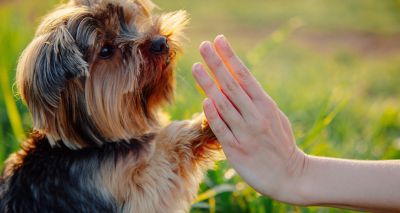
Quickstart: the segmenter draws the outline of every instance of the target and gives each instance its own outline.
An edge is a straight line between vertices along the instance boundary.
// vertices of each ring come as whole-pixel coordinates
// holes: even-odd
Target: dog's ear
[[[36,37],[23,52],[20,58],[17,69],[17,86],[22,97],[26,102],[32,114],[35,128],[46,131],[53,129],[55,124],[55,117],[56,111],[59,106],[62,92],[68,80],[81,76],[87,75],[88,71],[88,65],[78,47],[74,39],[68,31],[65,25],[61,25],[49,32]]]

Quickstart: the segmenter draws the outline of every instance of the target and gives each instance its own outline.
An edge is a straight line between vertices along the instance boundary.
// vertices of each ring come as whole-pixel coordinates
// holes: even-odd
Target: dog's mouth
[[[167,66],[169,66],[174,58],[175,58],[176,54],[176,52],[174,51],[170,51],[166,59],[165,64]]]
[[[169,66],[171,61],[171,56],[170,53],[167,57],[166,62],[166,66]]]

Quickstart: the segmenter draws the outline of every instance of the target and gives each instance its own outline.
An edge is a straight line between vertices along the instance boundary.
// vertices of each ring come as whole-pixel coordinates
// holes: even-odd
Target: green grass
[[[213,39],[215,35],[222,33],[226,35],[253,73],[292,121],[297,141],[300,147],[310,154],[337,157],[364,159],[400,159],[400,48],[398,42],[379,49],[386,42],[393,42],[400,37],[400,1],[353,0],[345,1],[334,0],[268,1],[223,0],[217,1],[210,0],[198,1],[169,0],[171,1],[156,1],[163,10],[186,9],[191,15],[191,23],[188,29],[189,42],[177,68],[177,81],[176,102],[166,109],[170,114],[172,119],[188,119],[195,113],[201,111],[201,103],[204,97],[195,84],[190,71],[193,63],[201,60],[197,48],[202,40]],[[0,157],[1,163],[8,154],[18,148],[18,142],[22,140],[31,127],[31,120],[26,108],[15,94],[13,83],[15,79],[15,68],[18,56],[30,40],[41,16],[55,4],[56,0],[44,0],[39,3],[31,1],[19,1],[11,3],[0,3],[0,17],[2,21],[0,28],[0,49],[2,53],[0,57]],[[218,162],[215,170],[209,171],[200,187],[198,201],[193,205],[192,212],[350,212],[338,209],[314,207],[298,207],[284,204],[259,195],[244,183],[234,172],[226,161]],[[373,41],[365,48],[363,41],[366,36]]]

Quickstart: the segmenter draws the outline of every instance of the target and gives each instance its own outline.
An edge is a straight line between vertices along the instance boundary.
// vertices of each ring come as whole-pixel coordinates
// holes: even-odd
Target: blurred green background
[[[167,1],[155,0],[163,11],[186,9],[191,15],[191,23],[187,31],[189,40],[177,68],[177,80],[176,103],[167,107],[172,119],[188,119],[195,113],[201,111],[201,103],[204,97],[199,91],[190,73],[192,64],[201,60],[197,48],[202,40],[212,40],[217,34],[224,34],[232,43],[239,54],[293,123],[298,145],[309,154],[337,157],[364,159],[400,159],[400,0],[300,0],[296,1],[286,0],[276,1],[268,0],[209,0],[197,1],[171,0]],[[15,69],[19,54],[32,38],[41,17],[60,1],[54,0],[30,1],[17,0],[11,1],[0,0],[0,158],[1,162],[12,152],[18,149],[19,143],[31,129],[31,118],[15,91]],[[202,184],[197,201],[193,206],[192,212],[349,212],[344,210],[315,207],[300,207],[284,204],[259,195],[245,184],[230,167],[225,160],[217,164],[215,170],[209,171]]]

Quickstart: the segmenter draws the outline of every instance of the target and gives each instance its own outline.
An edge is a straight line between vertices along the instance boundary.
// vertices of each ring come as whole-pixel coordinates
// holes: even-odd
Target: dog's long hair
[[[22,146],[22,150],[12,155],[7,161],[0,183],[0,212],[166,212],[187,211],[195,195],[204,169],[209,167],[214,157],[214,151],[219,149],[213,134],[201,117],[191,121],[174,122],[166,126],[160,124],[159,108],[172,99],[174,84],[173,71],[176,55],[180,51],[183,38],[182,32],[188,21],[186,13],[181,11],[153,16],[152,11],[156,6],[149,0],[73,0],[57,8],[42,20],[33,40],[21,55],[17,70],[17,86],[32,115],[34,130],[29,138]]]
[[[179,50],[182,37],[182,30],[187,22],[186,13],[182,11],[166,14],[156,17],[149,15],[154,6],[149,0],[131,0],[86,1],[71,1],[68,5],[63,5],[45,18],[36,33],[35,38],[22,54],[17,70],[17,85],[32,114],[34,128],[45,133],[52,144],[62,141],[70,148],[79,148],[108,141],[126,140],[134,136],[147,131],[157,123],[155,113],[160,104],[171,99],[173,87],[172,64],[175,53]],[[163,35],[167,37],[170,49],[170,55],[151,56],[147,49],[151,40],[155,35]],[[113,55],[104,61],[98,54],[104,46],[112,48]]]

